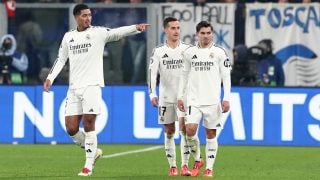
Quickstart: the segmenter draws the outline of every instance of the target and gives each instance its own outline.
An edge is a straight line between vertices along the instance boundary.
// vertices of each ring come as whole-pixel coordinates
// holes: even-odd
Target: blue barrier
[[[232,111],[228,113],[224,114],[225,125],[219,136],[219,144],[242,145],[270,145],[311,146],[320,146],[320,96],[319,89],[313,88],[254,88],[234,87],[232,90]],[[0,143],[25,143],[29,144],[38,143],[73,143],[65,131],[64,120],[64,101],[67,90],[67,86],[54,86],[50,93],[43,92],[41,86],[0,86],[0,112],[1,116],[0,137]],[[99,143],[140,143],[163,144],[163,131],[161,126],[157,124],[157,109],[151,106],[147,92],[147,87],[141,86],[112,86],[103,88],[103,100],[102,104],[103,112],[97,119],[96,128]],[[201,127],[199,133],[201,142],[205,144],[205,137],[203,127]],[[176,136],[177,144],[179,141],[179,135],[177,131]]]

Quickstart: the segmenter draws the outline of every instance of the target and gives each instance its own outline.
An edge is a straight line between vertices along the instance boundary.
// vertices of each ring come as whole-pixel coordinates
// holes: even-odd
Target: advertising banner
[[[282,4],[276,3],[251,3],[246,5],[247,10],[246,21],[246,45],[249,47],[256,45],[261,39],[271,39],[273,42],[273,50],[277,57],[281,60],[285,73],[285,86],[320,86],[320,59],[319,55],[320,49],[318,37],[320,37],[320,3],[295,4],[287,3]]]
[[[159,6],[159,13],[158,19],[159,25],[158,30],[159,38],[158,42],[164,43],[165,39],[165,35],[163,29],[162,23],[165,18],[169,17],[173,17],[177,18],[180,22],[181,28],[181,40],[187,43],[194,44],[196,40],[196,26],[199,22],[204,20],[210,22],[213,26],[214,30],[214,34],[213,41],[226,49],[230,57],[232,57],[232,49],[234,45],[234,19],[235,5],[232,3],[207,3],[202,6],[196,6],[192,3],[160,3]]]
[[[317,89],[283,88],[233,88],[231,106],[231,111],[224,115],[224,128],[219,135],[219,143],[231,145],[270,145],[281,146],[285,145],[300,146],[320,146],[320,94]],[[0,111],[1,115],[0,138],[0,143],[25,143],[29,144],[42,143],[73,143],[65,131],[64,114],[65,98],[67,87],[63,86],[54,86],[50,93],[43,92],[41,86],[33,87],[1,86],[0,91]],[[163,127],[157,123],[157,109],[151,106],[147,92],[147,86],[114,86],[103,88],[102,113],[97,117],[96,128],[99,143],[146,144],[162,144],[164,137]],[[204,129],[201,124],[199,134],[201,142],[205,144],[205,136]],[[178,131],[175,136],[176,142],[180,143]]]

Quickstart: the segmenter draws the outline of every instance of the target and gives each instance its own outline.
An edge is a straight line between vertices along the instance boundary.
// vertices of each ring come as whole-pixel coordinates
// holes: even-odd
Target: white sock
[[[206,169],[208,169],[212,170],[214,165],[218,149],[218,145],[217,138],[212,138],[214,139],[206,139]]]
[[[83,131],[79,129],[79,130],[75,135],[71,136],[70,136],[75,144],[81,146],[79,147],[84,148],[85,144],[84,145],[85,139],[85,135]]]
[[[86,158],[85,167],[89,169],[90,170],[92,170],[92,167],[94,162],[94,158],[96,153],[97,147],[97,136],[95,131],[91,131],[89,132],[85,132],[85,144]]]
[[[192,154],[193,154],[195,161],[201,161],[200,152],[200,143],[199,139],[197,135],[193,135],[195,136],[187,136],[187,142],[190,148]]]
[[[186,136],[183,132],[184,131],[180,131],[181,139],[180,145],[181,153],[181,167],[185,165],[189,166],[188,165],[190,154],[190,149],[187,143]]]
[[[174,135],[172,135],[168,136],[165,132],[165,151],[170,167],[176,167],[176,155],[175,148]]]

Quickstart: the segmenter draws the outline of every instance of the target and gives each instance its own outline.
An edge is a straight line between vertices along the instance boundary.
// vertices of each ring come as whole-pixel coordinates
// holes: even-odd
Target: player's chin
[[[174,40],[179,40],[180,36],[177,35],[176,37],[176,35],[172,37],[174,37]]]
[[[91,23],[92,22],[88,21],[87,22],[86,21],[84,25],[87,29],[91,24]]]

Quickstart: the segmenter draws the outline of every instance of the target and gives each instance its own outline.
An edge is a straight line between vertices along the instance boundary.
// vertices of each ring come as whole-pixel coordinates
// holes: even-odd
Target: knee
[[[87,114],[83,116],[83,125],[85,132],[94,131],[95,129],[95,123],[96,115],[94,114]]]
[[[175,124],[167,124],[169,125],[165,125],[165,131],[167,135],[168,137],[168,135],[173,136],[175,133]]]
[[[197,131],[198,130],[192,127],[186,127],[186,135],[190,137],[192,136],[196,136],[195,135]]]
[[[208,139],[212,139],[216,138],[216,129],[206,129],[206,138]]]
[[[79,130],[79,127],[68,125],[66,123],[66,129],[68,134],[71,136],[75,135]]]

